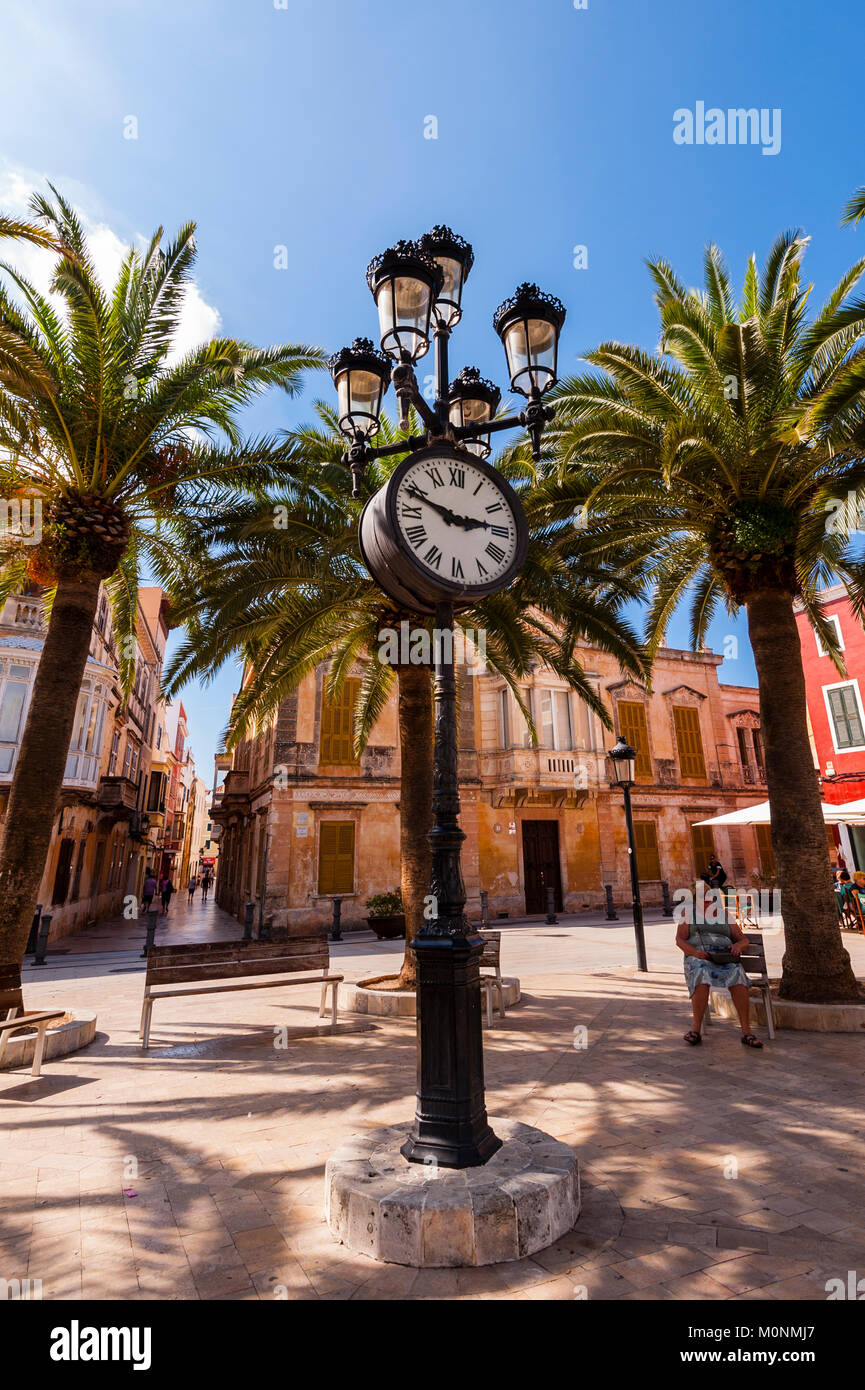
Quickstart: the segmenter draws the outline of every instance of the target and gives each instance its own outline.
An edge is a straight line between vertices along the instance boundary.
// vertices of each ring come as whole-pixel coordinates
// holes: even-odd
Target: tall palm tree
[[[842,225],[854,225],[865,218],[865,188],[859,188],[850,198],[843,208],[841,221]]]
[[[843,662],[833,630],[822,613],[819,590],[831,577],[845,582],[858,617],[865,613],[865,566],[846,529],[851,509],[841,504],[865,485],[865,303],[853,293],[865,269],[865,258],[851,267],[813,318],[805,314],[809,291],[800,274],[807,239],[792,231],[777,238],[760,273],[751,256],[738,304],[720,251],[711,245],[704,254],[705,289],[688,289],[665,260],[649,261],[662,328],[658,352],[606,341],[585,358],[592,368],[558,387],[558,426],[552,432],[559,505],[584,508],[586,545],[607,559],[620,549],[625,573],[642,566],[653,588],[646,635],[649,656],[657,649],[673,611],[688,598],[693,646],[700,646],[720,603],[731,612],[744,607],[758,675],[768,791],[786,937],[781,993],[785,998],[826,1001],[858,997],[859,990],[841,939],[833,902],[819,789],[809,742],[802,661],[793,603],[799,603],[842,672]]]
[[[42,507],[42,533],[38,545],[27,545],[6,534],[0,585],[0,603],[27,582],[44,586],[50,617],[8,804],[0,861],[0,965],[20,965],[43,872],[101,585],[105,583],[112,600],[122,682],[127,689],[134,677],[136,595],[141,568],[167,587],[195,545],[195,520],[240,479],[263,485],[275,476],[277,452],[272,439],[243,442],[237,423],[238,411],[272,384],[295,393],[304,369],[321,364],[321,353],[307,347],[286,345],[260,349],[230,338],[216,338],[174,361],[171,354],[195,258],[193,223],[182,227],[175,240],[163,248],[161,228],[143,252],[130,248],[110,293],[99,282],[81,223],[70,204],[52,187],[50,196],[32,198],[33,225],[3,219],[0,232],[56,247],[52,288],[61,305],[43,295],[9,263],[0,264],[0,496],[28,496]]]
[[[354,501],[334,412],[319,403],[319,425],[286,435],[283,463],[287,480],[281,492],[236,502],[212,523],[213,556],[196,574],[194,594],[174,602],[175,615],[187,626],[187,638],[166,671],[166,691],[177,692],[190,679],[210,676],[231,656],[245,657],[247,678],[232,708],[226,744],[231,748],[267,720],[307,674],[327,662],[326,693],[335,698],[357,662],[364,670],[355,711],[354,744],[360,754],[396,683],[401,755],[400,834],[402,891],[408,939],[399,985],[413,986],[416,966],[410,944],[423,920],[424,899],[429,892],[431,857],[428,841],[433,781],[433,703],[430,665],[394,663],[381,640],[383,630],[397,630],[405,618],[415,630],[424,623],[397,608],[369,576],[361,559],[357,534],[361,509],[405,455],[397,454],[370,464],[361,499]],[[573,563],[574,530],[557,522],[536,523],[532,509],[533,479],[525,466],[513,466],[510,480],[523,497],[530,525],[530,546],[522,573],[511,588],[458,615],[457,624],[466,634],[484,632],[487,665],[505,680],[532,728],[519,683],[538,657],[572,686],[609,727],[609,717],[574,654],[580,637],[616,655],[623,667],[641,677],[645,671],[637,640],[621,614],[622,603],[636,592],[601,562],[592,569]],[[399,439],[385,418],[380,443]]]

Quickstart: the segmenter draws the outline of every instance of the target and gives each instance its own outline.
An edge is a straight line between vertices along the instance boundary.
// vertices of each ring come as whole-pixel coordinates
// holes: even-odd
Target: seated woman
[[[737,924],[723,920],[725,914],[718,912],[720,920],[698,925],[684,917],[677,927],[676,944],[684,954],[684,972],[692,1004],[693,1028],[684,1035],[684,1040],[692,1046],[702,1043],[701,1027],[712,987],[729,989],[742,1029],[741,1043],[747,1047],[760,1049],[763,1045],[750,1029],[749,1012],[750,1007],[748,978],[738,958],[750,943]]]

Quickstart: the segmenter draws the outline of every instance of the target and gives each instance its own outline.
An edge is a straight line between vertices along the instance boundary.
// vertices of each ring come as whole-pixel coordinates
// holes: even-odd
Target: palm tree
[[[849,199],[842,211],[841,225],[847,225],[856,224],[865,218],[865,188],[859,188]]]
[[[360,754],[396,682],[401,755],[400,836],[402,893],[406,917],[406,952],[398,983],[403,988],[415,984],[415,961],[410,945],[423,920],[424,898],[429,894],[431,855],[428,843],[433,779],[433,703],[430,665],[393,663],[380,635],[408,619],[413,630],[423,625],[413,614],[400,612],[370,578],[361,560],[357,536],[361,508],[405,455],[397,454],[370,464],[362,498],[353,501],[335,413],[319,403],[319,424],[285,436],[286,485],[279,495],[253,497],[212,521],[213,558],[196,575],[194,594],[173,604],[176,617],[186,623],[187,637],[165,674],[167,693],[178,692],[190,679],[211,676],[230,656],[244,656],[247,677],[232,708],[226,744],[231,748],[268,720],[283,699],[322,663],[329,663],[325,692],[335,699],[356,662],[364,670],[355,711],[354,744]],[[464,633],[484,631],[487,665],[505,680],[532,728],[518,683],[538,657],[572,686],[609,727],[609,718],[573,652],[581,636],[616,655],[624,668],[640,676],[646,674],[638,644],[619,609],[637,591],[617,581],[606,564],[580,569],[573,561],[573,529],[556,522],[537,525],[532,516],[532,480],[524,466],[514,465],[510,480],[522,494],[530,524],[531,543],[522,574],[509,590],[482,601],[456,619]],[[384,418],[379,443],[398,441],[392,425]]]
[[[3,498],[27,495],[42,506],[42,535],[38,545],[24,545],[7,533],[0,584],[0,602],[29,582],[46,589],[50,618],[8,804],[0,863],[0,965],[20,965],[46,857],[101,585],[105,584],[112,601],[122,683],[127,690],[134,676],[137,585],[141,567],[166,586],[195,548],[195,520],[241,478],[262,485],[275,477],[276,451],[272,439],[243,442],[236,422],[239,409],[272,384],[295,393],[304,369],[321,364],[320,352],[291,344],[262,349],[228,338],[217,338],[174,360],[171,352],[194,262],[194,224],[187,224],[164,249],[161,228],[143,252],[130,248],[110,294],[99,282],[81,224],[70,204],[52,187],[52,197],[34,196],[31,207],[37,225],[0,220],[0,233],[56,247],[52,288],[62,307],[43,295],[10,264],[0,264],[0,487]]]
[[[552,431],[559,505],[585,508],[585,544],[609,560],[619,549],[626,574],[642,568],[652,587],[646,643],[651,658],[675,609],[689,598],[692,645],[700,647],[719,604],[745,609],[758,677],[774,850],[782,893],[786,940],[781,995],[789,999],[824,1001],[859,997],[833,905],[824,826],[808,734],[802,661],[793,603],[799,603],[843,673],[837,640],[822,611],[819,590],[830,577],[844,580],[858,616],[865,614],[865,567],[846,530],[850,509],[841,504],[865,484],[865,303],[852,294],[865,269],[865,258],[848,270],[814,318],[805,315],[809,290],[799,276],[807,239],[790,231],[777,238],[760,273],[751,256],[738,305],[720,252],[712,245],[704,252],[705,289],[689,290],[663,259],[648,262],[662,325],[657,353],[606,341],[585,358],[597,370],[576,375],[558,387],[558,427]]]

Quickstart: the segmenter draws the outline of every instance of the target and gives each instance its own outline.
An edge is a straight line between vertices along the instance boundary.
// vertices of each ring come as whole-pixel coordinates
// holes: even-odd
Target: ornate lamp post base
[[[484,1094],[479,963],[484,944],[480,938],[466,935],[443,936],[421,935],[414,942],[418,969],[418,1078],[416,1119],[412,1133],[400,1150],[405,1158],[414,1163],[432,1163],[451,1168],[482,1166],[502,1144],[487,1122]]]

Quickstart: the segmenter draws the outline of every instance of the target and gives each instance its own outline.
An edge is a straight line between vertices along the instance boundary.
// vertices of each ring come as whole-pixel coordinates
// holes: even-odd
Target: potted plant
[[[368,913],[367,922],[379,939],[396,939],[405,935],[405,918],[401,892],[399,888],[392,892],[375,895],[366,900],[366,906]]]

